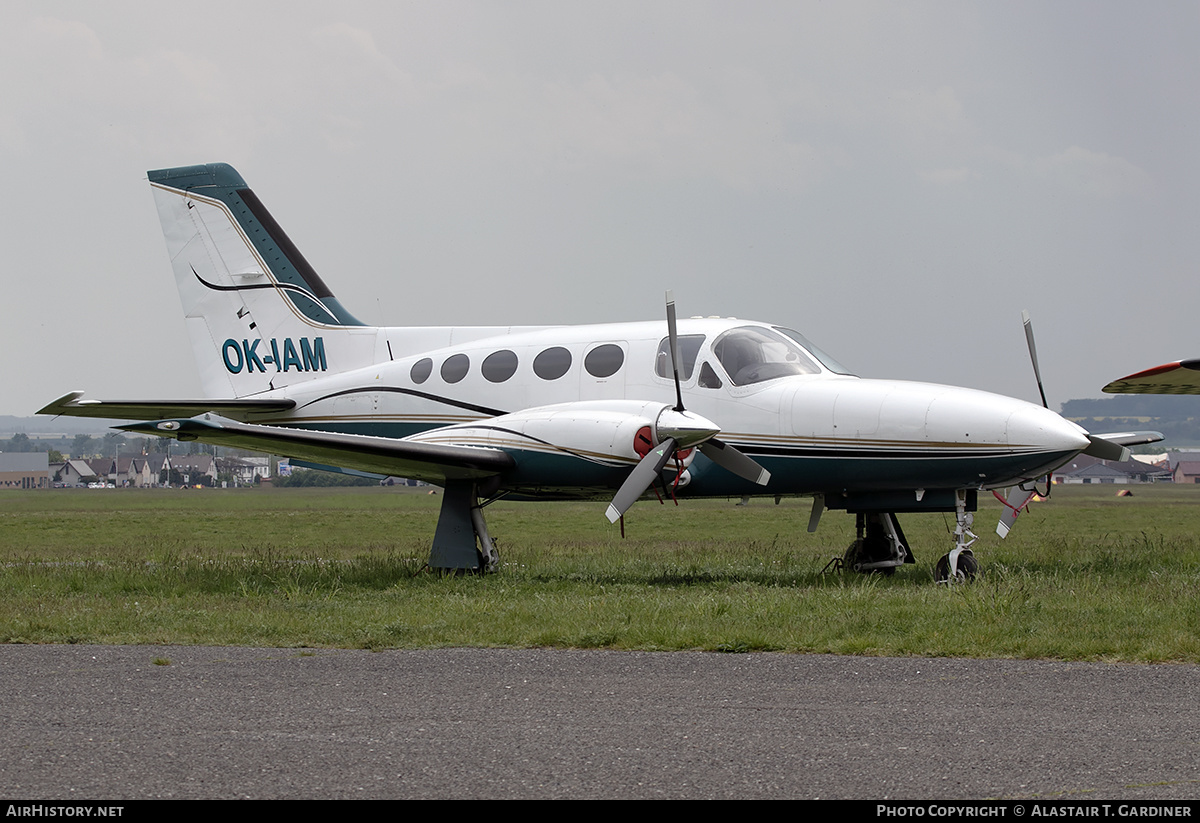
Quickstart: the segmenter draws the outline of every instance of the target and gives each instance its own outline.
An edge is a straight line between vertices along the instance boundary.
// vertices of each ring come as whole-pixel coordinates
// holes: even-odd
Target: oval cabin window
[[[466,375],[469,369],[470,363],[469,358],[464,354],[455,354],[448,358],[443,362],[440,372],[443,380],[447,383],[456,383],[462,380]]]
[[[428,358],[423,358],[413,365],[410,372],[410,377],[414,383],[421,384],[425,382],[432,373],[433,363],[432,359]]]
[[[554,380],[562,377],[570,368],[572,361],[571,353],[564,347],[553,347],[540,352],[534,360],[533,367],[534,373],[543,380]]]
[[[606,378],[616,373],[623,366],[624,353],[620,346],[613,344],[604,344],[592,349],[585,357],[585,368],[590,375],[599,378]]]
[[[516,353],[510,350],[502,350],[491,354],[484,360],[481,366],[481,372],[488,381],[494,383],[504,382],[513,376],[518,366],[518,359]]]

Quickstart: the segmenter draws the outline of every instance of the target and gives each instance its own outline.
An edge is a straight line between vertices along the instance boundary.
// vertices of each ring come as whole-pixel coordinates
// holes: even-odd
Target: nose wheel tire
[[[979,564],[975,557],[969,551],[963,551],[958,558],[956,579],[963,582],[976,580],[979,573]],[[940,583],[949,581],[950,575],[949,553],[941,557],[936,564],[934,577],[936,582]]]

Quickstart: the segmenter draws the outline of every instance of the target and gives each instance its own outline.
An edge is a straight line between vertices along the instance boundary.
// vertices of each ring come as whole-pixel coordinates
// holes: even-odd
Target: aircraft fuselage
[[[781,495],[1001,487],[1042,476],[1088,445],[1083,429],[1038,405],[976,390],[908,381],[867,379],[836,372],[798,341],[767,324],[724,318],[694,318],[679,321],[679,337],[689,343],[681,389],[687,409],[720,424],[722,438],[762,464],[773,476],[765,488],[718,469],[702,456],[696,457],[681,493],[692,496]],[[291,373],[300,382],[260,395],[294,399],[298,406],[289,413],[244,417],[249,422],[390,437],[405,437],[445,426],[480,421],[531,408],[568,403],[655,399],[674,402],[674,380],[662,361],[664,324],[644,322],[513,330],[380,328],[363,331],[377,339],[359,341],[393,357],[371,366],[324,376],[317,370]],[[618,485],[637,456],[631,445],[624,466],[535,450],[517,457],[518,467],[504,483],[511,490],[551,495],[560,485],[604,489]],[[737,357],[726,350],[740,329],[776,335],[800,351],[802,374],[731,374]],[[337,342],[312,334],[331,373],[338,363]],[[794,368],[786,350],[774,363],[758,363],[759,370]],[[412,352],[413,340],[428,342],[438,339],[463,342]]]

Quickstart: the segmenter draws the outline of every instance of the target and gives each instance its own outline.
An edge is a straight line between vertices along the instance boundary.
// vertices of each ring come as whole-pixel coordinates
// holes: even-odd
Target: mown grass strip
[[[970,586],[934,586],[931,565],[949,548],[951,519],[936,515],[904,517],[905,530],[921,562],[890,578],[820,573],[853,537],[853,517],[828,512],[817,535],[807,535],[808,501],[760,502],[737,508],[729,501],[686,501],[678,507],[641,503],[630,513],[624,542],[602,519],[602,504],[497,504],[488,510],[489,525],[501,544],[503,571],[487,577],[442,577],[423,569],[440,497],[383,490],[10,492],[0,496],[0,642],[72,642],[392,648],[490,646],[785,652],[1200,662],[1200,610],[1194,597],[1200,577],[1200,490],[1175,487],[1135,489],[1135,497],[1118,499],[1113,488],[1056,488],[1053,500],[1023,516],[1007,542],[990,533],[1000,509],[987,503],[977,518],[984,578]]]

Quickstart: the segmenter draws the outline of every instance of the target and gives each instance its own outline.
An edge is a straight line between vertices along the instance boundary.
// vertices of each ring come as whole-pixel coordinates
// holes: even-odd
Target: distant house
[[[164,453],[150,453],[144,457],[147,464],[147,469],[152,479],[152,485],[160,485],[169,483],[170,462],[168,454]]]
[[[1077,468],[1069,472],[1058,471],[1053,478],[1058,482],[1069,484],[1075,483],[1082,484],[1128,484],[1142,482],[1131,478],[1118,469],[1107,465],[1101,462],[1089,466]]]
[[[227,473],[232,477],[234,486],[254,485],[256,478],[261,479],[270,477],[270,459],[266,457],[251,457],[247,458],[226,457],[218,459],[218,470],[223,473]]]
[[[1191,484],[1200,483],[1200,461],[1181,461],[1176,464],[1173,474],[1173,479],[1175,483],[1186,483]]]
[[[50,480],[48,454],[44,452],[33,452],[31,453],[0,453],[0,488],[9,489],[42,489],[50,486]]]
[[[1159,482],[1170,482],[1171,473],[1165,468],[1133,459],[1122,461],[1102,460],[1088,455],[1080,454],[1054,472],[1054,482],[1069,484],[1137,484]]]
[[[1178,479],[1182,478],[1190,478],[1192,472],[1187,471],[1181,472],[1179,467],[1183,464],[1200,464],[1200,451],[1194,450],[1174,450],[1166,453],[1166,464],[1176,482],[1194,483],[1193,479]]]
[[[172,456],[170,460],[171,470],[179,475],[185,485],[215,485],[217,480],[217,472],[216,463],[212,455],[204,454],[190,454],[192,455]]]
[[[66,486],[73,487],[97,481],[95,473],[85,460],[75,459],[52,464],[52,482],[60,482]]]
[[[84,461],[89,467],[97,482],[116,484],[116,475],[115,464],[113,458],[99,457],[101,458],[90,458]]]
[[[157,477],[153,476],[146,458],[140,455],[126,455],[117,457],[116,485],[120,487],[148,487],[157,484]]]

